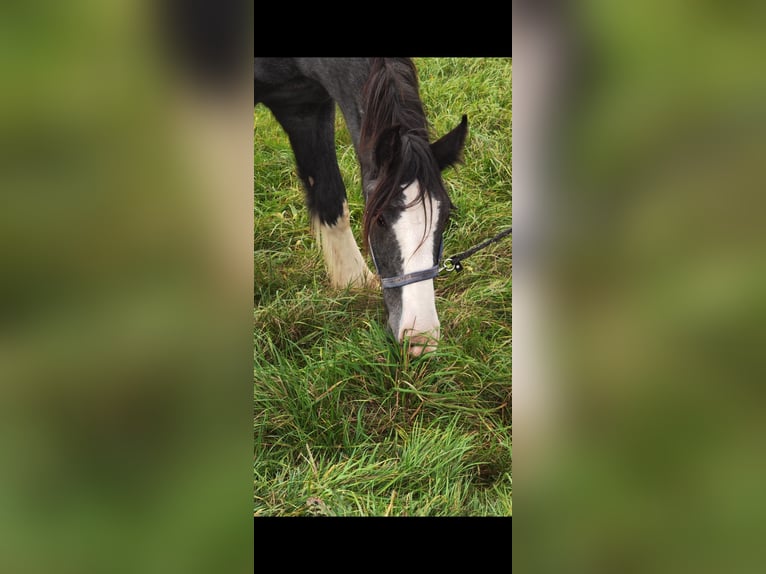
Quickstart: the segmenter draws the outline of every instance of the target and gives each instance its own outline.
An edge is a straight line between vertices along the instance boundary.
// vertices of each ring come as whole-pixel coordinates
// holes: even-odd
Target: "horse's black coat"
[[[318,215],[322,223],[333,225],[341,214],[346,192],[337,162],[334,130],[335,102],[340,106],[358,154],[358,147],[362,110],[361,92],[369,71],[369,63],[366,58],[346,59],[285,58],[256,58],[254,68],[254,104],[262,103],[270,109],[289,137],[295,156],[299,176],[304,184],[309,212]]]

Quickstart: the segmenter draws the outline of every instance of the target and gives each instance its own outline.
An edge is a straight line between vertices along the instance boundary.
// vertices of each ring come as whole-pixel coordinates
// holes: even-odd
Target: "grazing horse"
[[[407,339],[409,354],[416,356],[435,350],[441,332],[435,304],[433,278],[438,274],[443,232],[452,206],[441,176],[441,170],[460,161],[467,131],[467,118],[464,114],[459,125],[437,141],[429,142],[429,127],[420,98],[416,68],[410,58],[254,58],[254,102],[266,105],[289,136],[314,230],[318,237],[331,283],[335,287],[377,285],[379,277],[390,328],[399,343]],[[370,272],[351,231],[346,191],[337,162],[334,129],[336,102],[344,117],[359,161],[365,205],[363,220],[363,241],[372,258],[378,278]]]

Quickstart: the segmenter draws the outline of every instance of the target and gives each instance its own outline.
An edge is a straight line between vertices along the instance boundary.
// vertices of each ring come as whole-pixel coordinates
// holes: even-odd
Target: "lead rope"
[[[461,261],[472,255],[478,251],[485,248],[491,244],[498,241],[512,233],[512,227],[509,227],[491,238],[486,240],[479,244],[463,252],[445,259],[442,266],[438,271],[452,271],[459,272],[463,270],[463,267]]]

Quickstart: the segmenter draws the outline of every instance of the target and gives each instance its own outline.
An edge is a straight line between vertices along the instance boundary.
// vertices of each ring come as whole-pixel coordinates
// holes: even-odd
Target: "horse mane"
[[[426,194],[447,206],[451,205],[441,177],[441,171],[432,153],[429,141],[429,127],[420,97],[417,72],[411,58],[372,58],[369,76],[363,88],[364,111],[360,137],[360,149],[373,159],[373,186],[368,195],[363,221],[363,240],[365,249],[369,249],[368,240],[371,226],[401,193],[402,189],[417,179],[420,184],[419,194],[414,203],[421,202],[426,212],[425,199]],[[401,140],[394,157],[383,160],[375,156],[381,135],[392,133]]]

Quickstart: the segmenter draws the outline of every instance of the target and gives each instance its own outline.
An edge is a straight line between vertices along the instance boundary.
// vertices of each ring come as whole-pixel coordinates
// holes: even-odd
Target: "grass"
[[[508,516],[512,514],[511,368],[512,364],[512,243],[509,237],[465,259],[463,273],[443,274],[434,280],[443,336],[436,354],[412,360],[386,331],[386,316],[380,291],[330,290],[316,241],[311,232],[289,141],[265,107],[255,107],[254,255],[254,516]],[[444,172],[446,188],[457,208],[445,234],[445,257],[467,249],[511,225],[511,59],[482,58],[417,58],[422,99],[435,136],[443,135],[468,114],[469,132],[462,166]],[[352,221],[357,240],[363,207],[360,175],[349,136],[339,112],[336,118],[338,157],[348,192]]]

